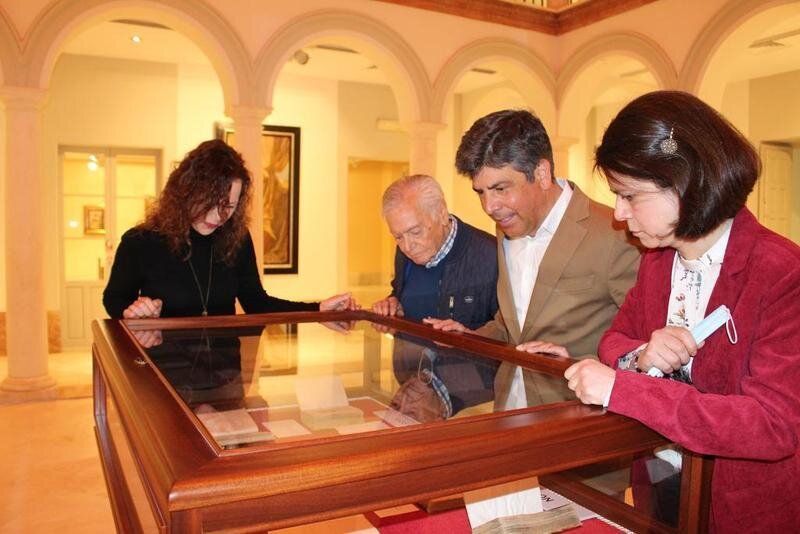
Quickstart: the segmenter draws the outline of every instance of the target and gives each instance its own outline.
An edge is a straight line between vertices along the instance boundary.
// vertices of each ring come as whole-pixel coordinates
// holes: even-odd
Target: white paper
[[[344,435],[349,434],[353,434],[366,432],[385,429],[391,427],[380,421],[372,421],[374,422],[369,422],[336,427],[336,431],[340,434]]]
[[[255,422],[250,416],[244,408],[235,410],[214,412],[201,412],[196,414],[209,432],[215,437],[221,437],[244,433],[253,433],[258,432],[258,427]]]
[[[414,425],[420,423],[413,418],[393,409],[388,409],[386,410],[379,410],[373,411],[373,415],[374,415],[393,427],[400,427]]]
[[[537,478],[534,477],[464,493],[464,499],[470,524],[473,529],[496,518],[535,513],[543,511],[541,494]]]
[[[579,505],[548,488],[541,488],[542,501],[543,511],[548,511],[568,504],[572,506],[580,520],[584,521],[590,518],[599,517],[596,513]]]
[[[273,434],[278,438],[285,438],[311,434],[311,432],[295,420],[292,419],[288,420],[282,420],[270,421],[262,423],[264,427],[268,429]]]
[[[344,406],[348,406],[348,399],[340,376],[336,375],[327,375],[329,376],[297,377],[295,384],[295,391],[299,406],[302,411],[325,409]]]

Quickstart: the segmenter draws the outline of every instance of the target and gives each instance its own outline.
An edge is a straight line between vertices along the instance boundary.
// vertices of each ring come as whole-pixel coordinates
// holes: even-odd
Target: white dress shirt
[[[504,239],[503,243],[506,261],[518,323],[521,329],[526,317],[536,279],[538,275],[539,268],[548,247],[560,223],[572,197],[572,189],[566,180],[557,178],[556,182],[562,189],[560,196],[533,236],[529,235],[515,239]]]
[[[548,247],[564,215],[574,192],[566,179],[557,178],[556,182],[562,189],[560,196],[533,236],[526,236],[515,239],[504,239],[503,244],[511,289],[520,331],[524,324],[538,272]],[[508,410],[528,407],[522,372],[522,368],[517,366],[504,409]]]

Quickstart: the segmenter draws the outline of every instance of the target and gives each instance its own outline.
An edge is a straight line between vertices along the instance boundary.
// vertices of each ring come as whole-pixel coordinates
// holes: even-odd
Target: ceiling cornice
[[[585,0],[574,5],[555,10],[517,5],[499,0],[375,0],[378,1],[449,14],[481,21],[500,24],[553,35],[560,35],[610,17],[659,0]]]

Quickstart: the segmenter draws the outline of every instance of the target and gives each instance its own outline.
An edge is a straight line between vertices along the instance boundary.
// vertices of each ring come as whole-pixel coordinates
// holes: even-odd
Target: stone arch
[[[601,58],[614,55],[622,55],[636,60],[642,64],[655,79],[659,89],[671,89],[677,87],[677,78],[676,71],[668,55],[658,44],[643,36],[632,33],[616,33],[594,39],[577,50],[569,59],[559,73],[557,84],[557,101],[559,112],[559,135],[577,137],[577,132],[589,109],[585,103],[575,102],[580,86],[579,81],[582,75]],[[598,96],[610,87],[606,84],[596,84],[591,87],[591,93]]]
[[[24,45],[23,54],[25,68],[20,81],[29,86],[41,88],[47,88],[56,61],[66,39],[97,22],[117,18],[135,18],[161,23],[179,32],[193,42],[205,53],[218,75],[223,91],[225,106],[252,103],[250,58],[243,44],[232,27],[215,11],[203,3],[187,0],[163,0],[159,2],[147,0],[65,0],[52,5],[38,16]]]
[[[0,6],[0,85],[14,84],[16,71],[15,67],[19,64],[19,39],[17,35],[12,22],[8,17],[6,12]]]
[[[443,122],[446,100],[461,76],[476,65],[489,61],[499,61],[505,63],[504,74],[526,99],[530,107],[534,109],[546,126],[555,125],[555,77],[545,61],[527,47],[508,40],[486,39],[474,42],[464,47],[451,56],[441,69],[434,84],[433,105],[433,122]]]
[[[271,109],[276,81],[285,63],[297,49],[312,40],[326,36],[335,36],[338,42],[345,43],[368,56],[387,77],[396,99],[400,123],[424,122],[429,120],[430,110],[430,82],[422,63],[414,51],[400,35],[383,23],[358,13],[336,10],[326,10],[303,15],[280,28],[262,48],[257,57],[255,65],[256,81],[256,97],[261,106]]]
[[[698,95],[711,105],[719,108],[726,80],[720,80],[704,87],[710,67],[718,59],[728,40],[737,30],[760,14],[777,7],[800,4],[797,0],[743,0],[729,6],[725,6],[706,24],[693,44],[680,71],[679,86],[682,90]],[[759,34],[759,28],[753,27],[749,32],[754,38]]]

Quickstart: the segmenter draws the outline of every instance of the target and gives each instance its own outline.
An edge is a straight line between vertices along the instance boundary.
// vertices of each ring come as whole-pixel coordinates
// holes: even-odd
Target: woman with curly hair
[[[160,198],[143,223],[127,231],[122,237],[103,297],[104,305],[111,318],[136,318],[234,314],[236,298],[246,313],[353,309],[355,305],[350,293],[333,296],[319,303],[292,302],[268,295],[262,287],[252,241],[247,228],[248,218],[245,210],[251,195],[252,181],[240,155],[220,139],[202,143],[188,154],[171,174]]]

